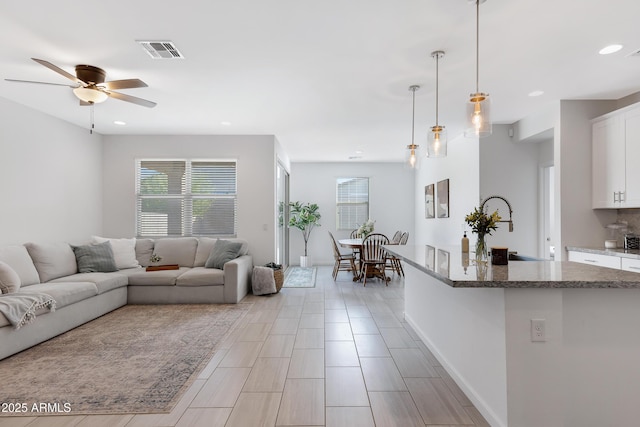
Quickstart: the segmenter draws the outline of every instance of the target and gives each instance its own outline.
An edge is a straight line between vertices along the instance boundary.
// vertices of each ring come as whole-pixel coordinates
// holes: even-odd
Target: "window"
[[[183,236],[202,235],[235,236],[237,221],[237,197],[236,160],[138,160],[136,167],[137,176],[136,191],[137,216],[136,223],[136,234],[141,237],[156,236]]]
[[[337,229],[342,230],[352,230],[357,228],[369,218],[369,178],[337,178],[336,202],[337,208]]]

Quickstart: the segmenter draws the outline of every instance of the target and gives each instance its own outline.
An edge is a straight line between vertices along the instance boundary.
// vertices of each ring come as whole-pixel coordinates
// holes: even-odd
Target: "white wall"
[[[567,245],[587,247],[601,247],[606,238],[606,225],[616,221],[616,210],[593,210],[591,206],[592,169],[591,130],[590,119],[594,118],[615,109],[615,101],[561,101],[559,123],[555,130],[554,140],[559,142],[554,145],[556,205],[561,207],[556,212],[556,239],[557,245],[556,260],[567,260],[567,255],[564,249]]]
[[[276,144],[273,136],[236,136],[213,135],[209,136],[105,136],[103,155],[104,183],[104,235],[111,237],[135,236],[135,160],[141,158],[184,158],[237,159],[238,187],[238,237],[248,239],[249,249],[253,256],[255,265],[261,265],[273,260],[275,256],[275,158]]]
[[[536,257],[538,253],[539,222],[538,217],[538,187],[540,148],[539,143],[526,143],[520,142],[509,136],[508,132],[511,127],[506,125],[494,125],[492,135],[480,140],[480,195],[481,199],[494,195],[502,196],[512,204],[514,231],[509,233],[508,223],[500,223],[497,229],[487,239],[488,246],[503,246],[522,254]],[[485,208],[488,212],[498,211],[503,220],[509,220],[509,210],[505,203],[497,199],[492,199],[486,203]]]
[[[414,199],[414,186],[413,173],[400,163],[299,163],[293,162],[291,170],[290,200],[319,204],[321,216],[321,227],[314,229],[309,240],[308,252],[312,263],[319,265],[333,264],[333,254],[327,231],[331,231],[337,239],[348,238],[351,230],[336,230],[336,179],[343,177],[369,177],[370,205],[370,217],[375,220],[375,231],[385,234],[391,238],[397,229],[410,232],[409,244],[414,243],[416,238],[413,225]],[[299,265],[299,256],[304,254],[304,244],[301,232],[296,229],[290,229],[290,265]]]
[[[469,229],[463,219],[479,202],[479,144],[477,139],[471,139],[460,136],[448,142],[448,157],[435,159],[423,159],[421,169],[416,173],[415,182],[415,214],[416,244],[429,244],[437,246],[452,245],[459,245],[464,229]],[[439,218],[425,219],[425,208],[424,189],[426,185],[435,184],[442,179],[449,179],[450,214],[448,218]],[[472,246],[475,241],[469,233]]]
[[[87,241],[89,235],[101,233],[102,215],[102,164],[101,160],[102,136],[98,134],[90,135],[88,130],[75,126],[0,97],[0,156],[2,163],[0,170],[0,196],[3,206],[0,210],[0,244],[21,244],[29,241],[48,242],[63,241],[79,243]]]

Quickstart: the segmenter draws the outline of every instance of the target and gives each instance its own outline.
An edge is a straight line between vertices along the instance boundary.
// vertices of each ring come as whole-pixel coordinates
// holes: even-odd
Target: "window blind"
[[[136,209],[137,213],[136,226],[136,234],[141,237],[209,235],[216,236],[236,236],[237,220],[237,181],[235,161],[206,160],[137,160]]]
[[[369,178],[338,178],[336,187],[337,229],[342,230],[352,230],[357,228],[369,218]]]

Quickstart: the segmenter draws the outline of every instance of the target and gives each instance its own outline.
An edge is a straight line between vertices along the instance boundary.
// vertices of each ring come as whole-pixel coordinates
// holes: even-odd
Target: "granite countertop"
[[[388,252],[397,256],[413,267],[453,287],[504,288],[627,288],[640,289],[640,274],[626,271],[566,261],[509,261],[508,265],[501,266],[489,264],[482,269],[474,265],[474,253],[462,254],[459,246],[439,247],[424,245],[391,245],[385,247]]]
[[[622,257],[623,258],[640,259],[640,250],[636,250],[632,249],[627,250],[623,248],[607,249],[600,247],[597,248],[593,247],[580,247],[568,246],[565,248],[570,251],[589,253],[605,255]]]

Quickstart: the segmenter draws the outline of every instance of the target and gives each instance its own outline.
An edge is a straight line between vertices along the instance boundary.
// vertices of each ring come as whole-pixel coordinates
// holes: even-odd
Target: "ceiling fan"
[[[105,82],[106,73],[103,69],[89,65],[76,65],[75,70],[75,76],[47,61],[35,58],[30,58],[34,61],[73,81],[75,85],[69,85],[25,80],[5,79],[7,81],[15,82],[54,85],[71,87],[76,97],[80,99],[80,105],[91,105],[103,102],[109,97],[151,108],[157,105],[155,102],[113,91],[116,89],[126,89],[143,87],[147,87],[146,83],[139,79],[128,79]]]

